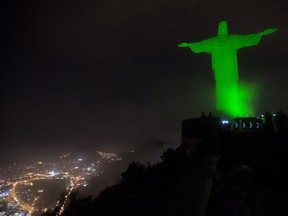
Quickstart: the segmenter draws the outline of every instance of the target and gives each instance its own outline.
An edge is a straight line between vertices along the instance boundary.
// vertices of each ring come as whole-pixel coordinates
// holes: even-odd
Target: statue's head
[[[227,21],[221,21],[218,26],[218,35],[227,35],[228,33],[228,28]]]

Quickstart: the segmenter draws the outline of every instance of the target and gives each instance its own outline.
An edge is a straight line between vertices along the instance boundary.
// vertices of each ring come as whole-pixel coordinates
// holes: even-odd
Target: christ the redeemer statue
[[[178,45],[178,47],[188,47],[195,53],[209,53],[212,57],[212,66],[216,83],[216,110],[225,113],[232,117],[242,117],[251,115],[247,108],[247,104],[242,100],[241,95],[242,93],[238,86],[238,75],[237,54],[237,50],[241,48],[257,45],[260,41],[262,36],[274,33],[278,29],[271,28],[255,34],[242,35],[228,34],[227,21],[220,21],[218,28],[218,35],[195,43],[187,43],[185,42]]]

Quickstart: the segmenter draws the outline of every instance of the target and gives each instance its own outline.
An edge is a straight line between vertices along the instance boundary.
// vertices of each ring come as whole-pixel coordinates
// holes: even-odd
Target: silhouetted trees
[[[177,197],[169,193],[170,189],[178,190],[179,182],[187,177],[187,173],[191,172],[193,169],[202,158],[204,154],[197,155],[189,153],[186,146],[182,145],[175,150],[171,149],[164,151],[161,157],[162,161],[156,164],[133,162],[130,163],[126,171],[122,173],[120,181],[116,184],[105,189],[96,197],[78,197],[77,192],[70,195],[63,216],[95,215],[100,216],[123,215],[127,216],[131,215],[135,216],[150,215],[177,215],[177,210],[173,212],[166,211],[163,202],[167,195],[171,195],[172,198],[167,198],[167,203],[177,202]],[[264,130],[269,133],[229,133],[223,133],[220,140],[221,144],[221,149],[220,153],[221,159],[219,167],[221,172],[222,176],[219,180],[219,185],[215,187],[214,198],[214,211],[222,213],[221,215],[226,215],[236,207],[237,211],[248,210],[254,215],[254,175],[254,171],[240,164],[246,164],[257,170],[258,174],[267,169],[266,167],[276,159],[281,151],[281,144],[285,142],[284,136],[274,133],[274,122],[278,132],[284,134],[288,127],[288,122],[286,114],[279,110],[275,118],[268,111],[265,115],[265,125]],[[58,206],[55,210],[47,212],[43,215],[50,216],[55,215],[59,208]],[[272,151],[275,147],[275,142],[279,147],[278,151]],[[267,161],[267,154],[270,158],[271,153],[273,157]],[[198,144],[203,146],[204,141]],[[217,209],[218,204],[221,206]]]
[[[277,131],[282,134],[286,133],[287,131],[288,133],[288,118],[286,114],[284,113],[282,109],[280,110],[276,113],[276,116],[274,121],[276,126]]]
[[[192,158],[179,148],[178,150],[168,149],[161,155],[162,161],[161,163],[153,164],[148,163],[144,164],[134,161],[130,163],[127,170],[121,174],[121,180],[116,184],[105,189],[96,197],[77,197],[77,193],[73,193],[70,197],[67,205],[63,214],[63,216],[76,216],[83,215],[87,216],[94,215],[100,216],[105,215],[145,215],[146,208],[157,202],[158,197],[163,195],[171,186],[176,184],[181,175],[195,163],[195,158]],[[55,215],[56,211],[49,211],[42,215],[49,216]],[[161,212],[161,209],[155,209],[155,212]]]
[[[270,112],[266,112],[264,115],[264,119],[263,128],[265,132],[272,132],[274,131],[273,120],[272,114]]]

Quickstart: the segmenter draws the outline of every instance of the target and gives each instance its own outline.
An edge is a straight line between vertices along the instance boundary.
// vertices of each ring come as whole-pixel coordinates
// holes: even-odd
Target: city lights
[[[29,216],[33,214],[39,215],[49,209],[59,206],[60,210],[57,215],[61,215],[69,198],[71,193],[77,188],[82,187],[87,187],[91,179],[100,175],[104,172],[103,169],[108,162],[123,160],[117,154],[111,153],[105,153],[98,151],[95,154],[95,161],[88,162],[84,157],[78,158],[73,158],[71,152],[59,157],[59,162],[49,162],[39,161],[34,164],[26,164],[28,165],[16,164],[3,171],[4,175],[2,175],[0,183],[0,202],[9,203],[9,208],[8,205],[6,211],[10,216],[10,212],[17,212],[18,215]],[[50,189],[45,186],[49,184],[52,180],[56,184],[65,184],[64,190],[66,195],[63,203],[59,203],[60,200],[53,202],[53,206],[46,206],[40,203],[46,203],[45,194]],[[57,194],[61,193],[61,190],[55,192]],[[18,170],[18,173],[11,171],[13,170]],[[59,197],[53,197],[56,199]]]

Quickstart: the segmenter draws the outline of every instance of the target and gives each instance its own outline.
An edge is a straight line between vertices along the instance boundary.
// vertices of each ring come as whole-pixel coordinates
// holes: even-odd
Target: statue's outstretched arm
[[[262,35],[260,36],[268,35],[273,33],[277,31],[279,29],[275,28],[270,28],[268,29],[267,29],[259,33],[260,34]]]
[[[277,29],[275,28],[270,28],[261,32],[253,34],[245,35],[235,35],[236,43],[236,48],[239,49],[245,47],[253,46],[258,44],[263,36],[271,34],[277,31]]]
[[[181,48],[185,47],[189,47],[189,44],[185,42],[178,44],[178,47],[182,47]]]
[[[207,40],[203,40],[203,41],[192,43],[187,43],[185,42],[178,44],[178,47],[189,47],[194,53],[198,53],[202,52],[209,53],[210,51],[210,44]]]

